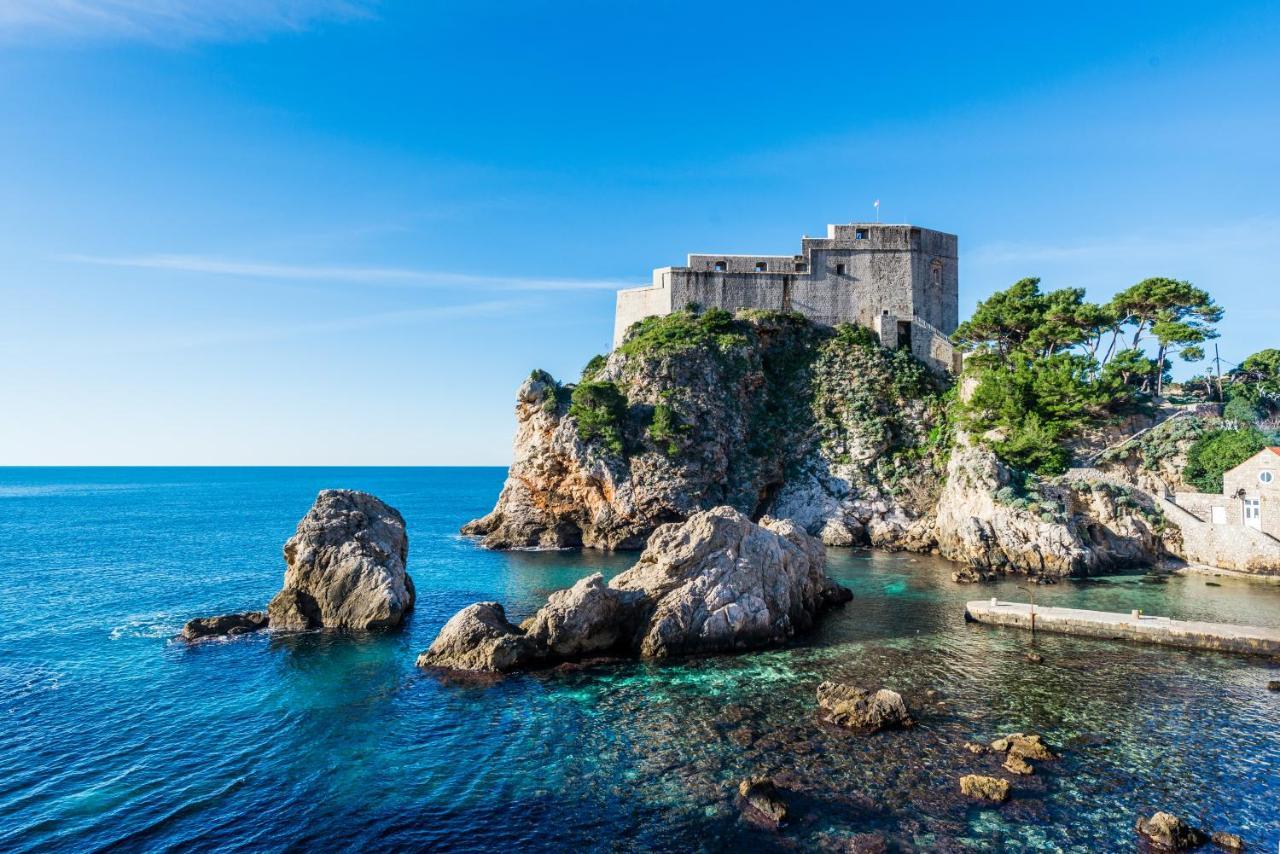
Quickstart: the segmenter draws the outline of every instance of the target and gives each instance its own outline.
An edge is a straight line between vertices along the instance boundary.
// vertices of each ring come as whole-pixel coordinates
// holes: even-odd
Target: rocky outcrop
[[[1167,851],[1185,851],[1199,847],[1207,841],[1206,835],[1201,831],[1191,826],[1181,819],[1169,813],[1161,811],[1155,813],[1150,818],[1138,817],[1135,828],[1155,849]]]
[[[414,605],[414,587],[406,571],[408,547],[404,521],[400,513],[371,494],[347,490],[323,490],[299,524],[295,533],[283,546],[287,566],[283,588],[267,606],[271,629],[300,630],[320,628],[366,630],[398,626]]]
[[[268,622],[266,613],[259,611],[228,614],[190,620],[185,624],[181,634],[182,638],[191,641],[212,637],[241,635],[267,628]]]
[[[976,799],[1000,803],[1008,799],[1011,787],[1007,780],[983,775],[972,774],[961,776],[959,783],[962,794]]]
[[[552,593],[546,605],[520,627],[530,642],[556,658],[567,659],[595,653],[604,653],[630,644],[637,630],[643,607],[641,591],[620,590],[605,584],[602,574],[598,573],[580,580],[570,588]]]
[[[792,314],[749,311],[732,320],[724,312],[678,313],[644,322],[649,325],[584,376],[580,386],[564,386],[537,370],[518,389],[513,464],[494,511],[462,528],[492,548],[549,548],[581,546],[609,549],[640,548],[656,527],[723,504],[748,514],[791,518],[829,543],[930,548],[928,521],[940,480],[933,458],[922,451],[941,440],[942,390],[926,369],[904,352],[881,349],[866,331],[848,327],[833,333]],[[590,408],[586,387],[616,396],[617,408]]]
[[[872,732],[884,729],[908,727],[913,723],[902,697],[896,692],[883,688],[873,692],[842,683],[826,681],[817,687],[817,700],[823,720],[842,727]]]
[[[1217,831],[1212,833],[1210,839],[1213,844],[1224,850],[1234,852],[1243,852],[1246,848],[1245,843],[1239,835],[1224,831]]]
[[[284,547],[286,570],[283,589],[272,599],[265,612],[249,612],[193,619],[185,625],[181,636],[189,640],[215,636],[237,635],[265,628],[287,631],[323,628],[365,630],[396,627],[414,604],[414,587],[406,571],[408,547],[404,521],[399,512],[370,494],[346,490],[323,490]]]
[[[552,594],[547,604],[518,628],[508,623],[499,606],[489,602],[468,607],[451,619],[419,661],[420,665],[465,670],[508,671],[608,652],[650,658],[745,649],[779,643],[811,628],[822,611],[849,599],[851,594],[826,577],[822,544],[791,522],[765,518],[758,525],[729,506],[693,514],[686,522],[658,527],[636,565],[605,584],[601,575],[584,578],[571,588]]]
[[[961,436],[950,457],[946,481],[938,500],[935,533],[941,555],[970,567],[956,580],[980,580],[986,573],[1023,572],[1049,578],[1095,574],[1117,568],[1151,565],[1166,555],[1162,537],[1163,519],[1148,497],[1138,491],[1098,482],[1073,482],[1066,478],[1043,480],[1019,476],[1000,463],[992,453]]]
[[[545,650],[525,636],[521,630],[507,621],[503,607],[495,602],[483,602],[467,606],[448,621],[429,648],[416,659],[419,666],[478,672],[505,672],[530,667],[545,657]]]
[[[685,311],[643,321],[607,359],[595,360],[577,386],[559,384],[545,372],[535,371],[517,392],[514,461],[494,511],[462,528],[492,548],[639,548],[656,528],[714,506],[728,505],[748,515],[789,519],[828,545],[935,551],[964,565],[960,580],[980,580],[1002,572],[1025,572],[1048,579],[1155,563],[1165,555],[1163,517],[1144,493],[1107,483],[1077,483],[1066,477],[1041,481],[1007,469],[987,450],[952,434],[943,386],[905,351],[882,349],[869,331],[855,327],[822,329],[795,315],[773,312],[695,313]]]

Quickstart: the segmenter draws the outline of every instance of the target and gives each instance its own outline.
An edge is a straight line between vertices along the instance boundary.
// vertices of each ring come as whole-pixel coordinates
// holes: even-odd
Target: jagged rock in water
[[[185,624],[181,634],[184,639],[191,640],[220,636],[235,636],[260,630],[267,627],[268,619],[265,612],[256,611],[222,615],[192,619]]]
[[[1041,484],[1034,495],[1017,497],[1013,473],[999,462],[991,452],[960,436],[948,462],[947,478],[938,501],[935,532],[941,555],[972,568],[956,574],[956,581],[980,580],[992,572],[1023,572],[1048,579],[1065,576],[1094,574],[1108,569],[1156,564],[1166,553],[1160,533],[1156,530],[1159,514],[1145,495],[1105,483],[1074,483],[1064,478]]]
[[[873,692],[850,685],[825,680],[817,689],[817,701],[822,713],[823,720],[839,726],[872,732],[888,728],[910,727],[913,722],[902,698],[898,693],[887,689],[880,689]]]
[[[413,606],[415,596],[412,581],[406,571],[408,547],[404,521],[400,513],[371,494],[347,490],[323,490],[298,525],[295,534],[285,543],[284,554],[287,566],[283,588],[267,606],[271,629],[301,630],[318,628],[368,630],[398,626]]]
[[[642,630],[638,650],[642,657],[658,657],[756,647],[780,642],[810,629],[821,612],[852,597],[850,593],[826,577],[823,547],[792,522],[765,518],[758,525],[733,508],[722,507],[693,515],[686,523],[665,525],[655,531],[636,565],[614,579],[610,585],[620,590],[640,591],[654,606]]]
[[[961,777],[959,783],[961,791],[966,796],[998,803],[1004,802],[1009,796],[1011,788],[1009,782],[1003,779],[982,775],[972,774]]]
[[[546,605],[522,624],[521,629],[532,643],[557,657],[565,659],[587,654],[608,651],[631,642],[637,629],[643,606],[643,594],[615,589],[606,585],[602,574],[598,573],[579,580],[573,587],[552,593]]]
[[[535,665],[545,657],[545,651],[524,635],[520,629],[507,621],[503,607],[497,602],[482,602],[468,606],[453,616],[441,630],[427,651],[421,654],[417,660],[418,666],[467,671],[503,673]]]
[[[517,629],[501,621],[499,636],[507,643],[522,642],[538,652],[514,659],[511,669],[609,651],[651,658],[749,648],[782,642],[812,627],[820,613],[851,598],[851,594],[826,576],[824,547],[792,522],[764,518],[758,525],[731,507],[721,507],[694,514],[685,523],[664,525],[655,531],[638,562],[606,585],[599,574],[579,581],[574,587],[553,594],[547,605]],[[466,643],[486,644],[495,639],[493,629],[463,633],[459,613],[419,662],[423,664],[466,669]],[[487,664],[490,655],[482,651],[474,659]]]
[[[1203,832],[1191,826],[1181,819],[1167,812],[1158,811],[1149,818],[1139,817],[1136,822],[1135,828],[1139,834],[1146,838],[1153,847],[1169,851],[1182,851],[1194,849],[1204,844],[1207,838]]]
[[[779,789],[768,776],[756,776],[740,781],[738,788],[739,796],[744,806],[755,813],[757,817],[776,827],[782,826],[786,821],[788,814],[788,806]]]

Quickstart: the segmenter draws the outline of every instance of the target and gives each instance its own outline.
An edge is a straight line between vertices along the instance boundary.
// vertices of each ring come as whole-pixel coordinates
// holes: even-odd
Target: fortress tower
[[[667,314],[691,304],[735,311],[749,308],[796,311],[823,325],[853,323],[874,331],[885,347],[905,347],[936,371],[956,371],[957,355],[948,338],[958,325],[958,241],[955,235],[908,225],[858,223],[829,225],[826,238],[802,238],[802,254],[791,256],[689,254],[687,266],[654,269],[652,285],[618,292],[613,346],[620,344],[629,326],[646,317]]]

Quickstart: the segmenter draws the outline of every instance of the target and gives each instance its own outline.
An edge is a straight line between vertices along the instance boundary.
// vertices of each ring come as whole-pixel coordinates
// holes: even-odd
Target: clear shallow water
[[[963,624],[963,601],[993,595],[1024,599],[1013,582],[982,588],[952,584],[946,563],[923,556],[831,550],[831,573],[854,590],[856,600],[793,648],[665,665],[633,664],[517,676],[489,685],[446,683],[412,665],[450,614],[477,599],[499,599],[517,620],[537,609],[549,592],[597,569],[611,574],[629,565],[634,555],[485,552],[455,534],[460,523],[488,511],[504,477],[500,469],[0,469],[0,850],[223,850],[588,849],[744,850],[841,848],[857,833],[881,832],[897,847],[936,850],[1132,850],[1134,816],[1159,807],[1243,836],[1258,851],[1280,843],[1280,696],[1264,689],[1280,666],[1261,660],[1043,635],[1035,642],[1047,664],[1025,664],[1026,634]],[[375,637],[261,635],[191,647],[171,639],[190,616],[263,606],[282,581],[281,545],[321,487],[366,488],[398,507],[409,521],[410,569],[420,600],[405,630]],[[1280,626],[1280,585],[1189,576],[1155,586],[1131,577],[1037,589],[1039,602]],[[956,798],[957,776],[996,765],[962,751],[962,742],[1024,729],[1044,732],[1065,756],[1015,786],[1015,798],[996,811]],[[903,691],[921,721],[913,731],[862,737],[822,728],[814,718],[813,690],[826,677]],[[745,826],[733,805],[733,783],[751,773],[772,773],[796,792],[797,820],[777,835]]]

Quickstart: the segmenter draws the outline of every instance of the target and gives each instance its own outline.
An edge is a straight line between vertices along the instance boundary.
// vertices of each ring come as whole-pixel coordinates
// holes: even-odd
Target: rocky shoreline
[[[640,338],[622,345],[570,387],[536,370],[517,391],[515,451],[507,480],[493,511],[461,528],[489,548],[562,548],[639,549],[657,527],[723,503],[757,519],[764,515],[791,520],[829,546],[861,546],[937,554],[964,565],[956,580],[975,581],[995,573],[1024,573],[1045,580],[1160,564],[1178,549],[1178,534],[1140,487],[1066,477],[1042,479],[1012,470],[948,421],[946,388],[905,352],[886,350],[855,328],[825,333],[800,318],[774,313],[745,313],[705,340],[686,330],[691,343],[676,349]]]

